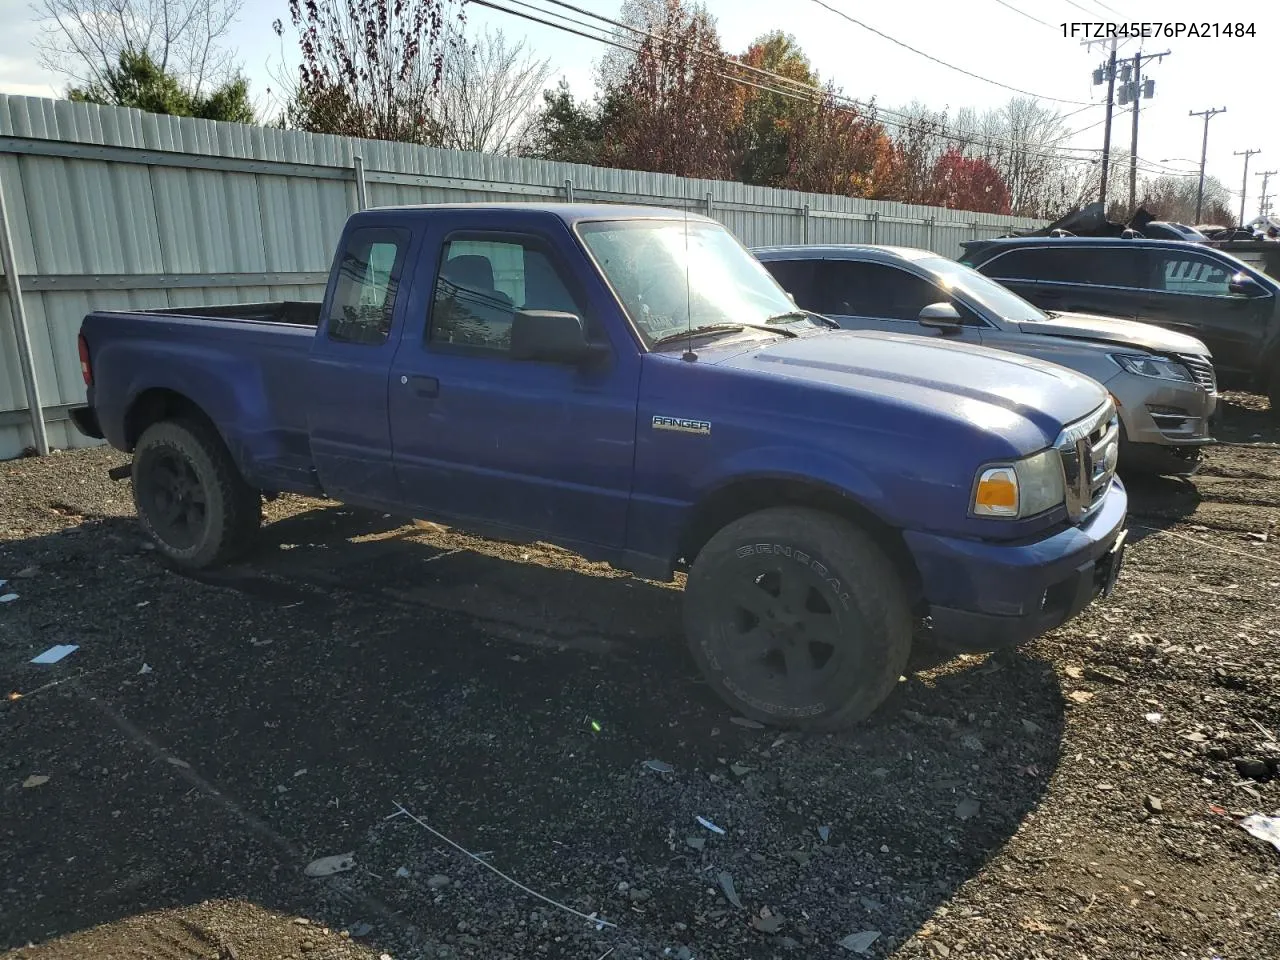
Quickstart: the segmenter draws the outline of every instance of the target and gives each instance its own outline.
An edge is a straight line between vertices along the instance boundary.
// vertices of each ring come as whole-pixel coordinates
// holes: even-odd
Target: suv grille
[[[1203,387],[1212,394],[1216,394],[1217,388],[1215,371],[1211,361],[1206,357],[1194,355],[1177,355],[1178,359],[1186,366],[1197,384]]]
[[[1064,429],[1055,445],[1061,456],[1064,471],[1067,511],[1072,522],[1080,522],[1099,506],[1112,481],[1118,461],[1119,421],[1113,401],[1108,399],[1106,403],[1088,416]]]

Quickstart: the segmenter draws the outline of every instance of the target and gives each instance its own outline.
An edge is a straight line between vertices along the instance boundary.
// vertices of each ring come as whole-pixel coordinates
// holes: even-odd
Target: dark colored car
[[[1047,311],[1086,312],[1142,321],[1193,335],[1210,347],[1221,383],[1262,390],[1271,396],[1273,410],[1280,411],[1280,283],[1231,255],[1202,244],[1142,239],[1040,238],[1004,238],[966,243],[961,262],[996,280]]]

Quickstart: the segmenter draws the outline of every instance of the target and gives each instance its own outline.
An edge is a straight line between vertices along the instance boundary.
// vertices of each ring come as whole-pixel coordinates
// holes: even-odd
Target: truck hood
[[[978,346],[929,340],[906,334],[846,330],[767,343],[747,353],[738,353],[719,361],[724,365],[763,374],[799,379],[927,409],[941,417],[957,418],[992,431],[1009,431],[1019,419],[1032,424],[1040,434],[1040,442],[1052,442],[1064,426],[1094,412],[1108,396],[1099,384],[1064,367]]]
[[[1089,340],[1161,354],[1187,354],[1209,357],[1210,352],[1205,344],[1196,338],[1142,322],[1077,313],[1054,313],[1048,321],[1020,323],[1019,329],[1026,334]]]

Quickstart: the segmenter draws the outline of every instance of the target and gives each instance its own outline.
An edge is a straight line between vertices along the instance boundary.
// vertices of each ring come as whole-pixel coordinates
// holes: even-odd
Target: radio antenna
[[[686,322],[687,340],[686,349],[681,359],[687,362],[695,362],[698,358],[693,349],[693,343],[691,313],[691,291],[689,257],[689,241],[688,206],[687,197],[682,199],[684,238],[684,246],[686,281]]]

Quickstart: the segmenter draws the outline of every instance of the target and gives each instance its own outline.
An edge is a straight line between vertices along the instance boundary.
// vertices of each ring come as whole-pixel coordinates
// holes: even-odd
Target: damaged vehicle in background
[[[1209,423],[1219,403],[1208,349],[1197,339],[1144,324],[1080,314],[1047,313],[972,269],[930,251],[871,245],[775,246],[753,251],[802,308],[833,318],[844,328],[893,331],[954,343],[978,344],[1060,364],[1091,377],[1109,390],[1118,405],[1121,428],[1120,470],[1184,476],[1197,470],[1203,448],[1212,441]]]

